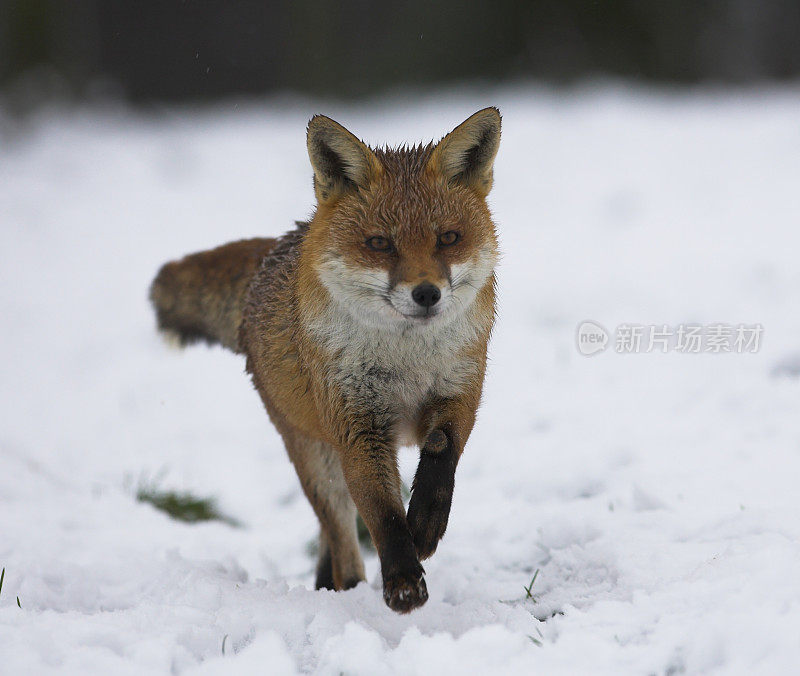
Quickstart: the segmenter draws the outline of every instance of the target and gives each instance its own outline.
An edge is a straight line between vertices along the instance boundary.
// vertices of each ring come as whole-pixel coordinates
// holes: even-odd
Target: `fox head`
[[[333,299],[364,325],[384,327],[422,327],[447,324],[470,308],[483,286],[493,283],[493,271],[498,256],[495,230],[485,198],[492,187],[493,165],[500,141],[501,117],[496,107],[478,111],[435,144],[395,149],[371,149],[331,118],[316,116],[309,122],[307,144],[314,175],[317,210],[304,245],[314,252],[314,271]]]

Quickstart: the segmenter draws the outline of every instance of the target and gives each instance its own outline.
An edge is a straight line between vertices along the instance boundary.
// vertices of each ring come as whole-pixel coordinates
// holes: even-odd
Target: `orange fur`
[[[492,167],[500,136],[500,114],[492,108],[478,112],[435,145],[372,150],[334,121],[318,115],[309,124],[308,143],[318,204],[313,220],[276,240],[253,240],[194,255],[163,267],[150,292],[163,327],[221,343],[247,355],[247,368],[271,418],[282,435],[304,489],[321,523],[321,555],[316,586],[343,589],[355,584],[365,576],[354,529],[356,508],[364,519],[380,557],[386,603],[402,613],[426,602],[427,592],[420,560],[431,556],[444,532],[450,508],[456,466],[473,426],[483,384],[487,346],[495,314],[494,266],[497,255],[496,233],[485,199],[492,182]],[[396,458],[398,445],[411,442],[421,446],[421,458],[407,515],[403,507]]]

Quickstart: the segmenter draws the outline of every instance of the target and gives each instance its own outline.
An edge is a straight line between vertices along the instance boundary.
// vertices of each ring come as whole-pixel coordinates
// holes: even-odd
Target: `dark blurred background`
[[[207,100],[226,95],[258,94],[277,90],[346,97],[365,95],[398,86],[482,79],[493,82],[532,78],[561,83],[599,75],[662,82],[692,83],[703,82],[741,83],[797,77],[800,72],[800,0],[408,0],[396,3],[361,0],[277,0],[262,2],[235,0],[134,1],[130,0],[0,0],[0,88],[7,93],[82,97],[110,91],[135,102]]]

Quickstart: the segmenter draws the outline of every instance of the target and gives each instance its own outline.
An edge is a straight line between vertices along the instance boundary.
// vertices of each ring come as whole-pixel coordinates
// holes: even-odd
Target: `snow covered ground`
[[[405,95],[356,106],[286,99],[144,114],[118,109],[43,112],[22,124],[0,116],[0,352],[0,565],[6,570],[0,601],[0,673],[405,673],[532,673],[553,674],[798,673],[800,645],[800,90],[662,92],[607,86],[560,92],[536,89],[466,90],[442,97]],[[169,350],[157,335],[145,294],[153,273],[167,259],[234,239],[280,233],[313,208],[303,131],[312,112],[326,112],[372,143],[437,138],[481,106],[499,104],[505,125],[491,201],[501,233],[500,312],[480,419],[459,468],[450,527],[437,553],[426,565],[430,601],[408,617],[391,613],[381,600],[377,559],[366,560],[369,583],[345,593],[315,592],[308,543],[316,534],[316,521],[238,357],[218,349]],[[758,353],[615,352],[614,328],[623,325],[762,324]],[[240,529],[217,522],[186,525],[134,499],[141,481],[217,498],[221,509],[243,523]],[[612,333],[608,350],[587,358],[576,349],[576,328],[584,319],[598,322]],[[402,473],[410,483],[417,454],[402,453]],[[530,599],[523,588],[539,570]]]

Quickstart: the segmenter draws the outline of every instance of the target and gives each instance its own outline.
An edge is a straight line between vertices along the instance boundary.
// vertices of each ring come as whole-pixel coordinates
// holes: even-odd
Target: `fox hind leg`
[[[321,529],[319,539],[319,556],[316,571],[315,589],[320,590],[320,589],[335,590],[335,585],[333,575],[332,559],[329,545],[327,539],[323,530]]]

